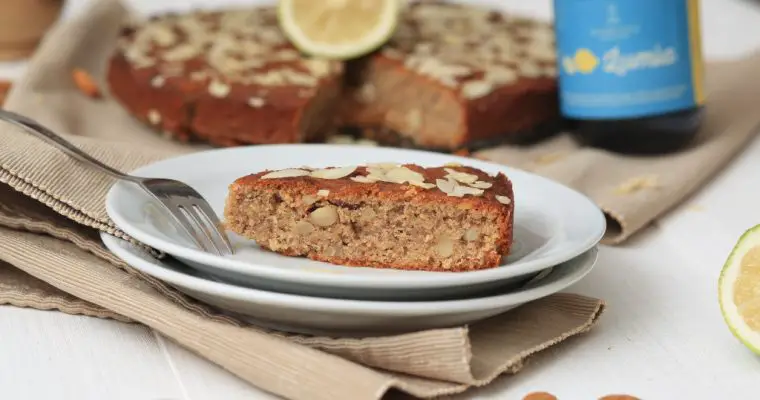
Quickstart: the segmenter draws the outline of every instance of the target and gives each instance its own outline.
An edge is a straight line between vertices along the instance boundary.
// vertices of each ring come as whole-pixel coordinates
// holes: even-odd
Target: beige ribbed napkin
[[[591,328],[604,309],[603,301],[574,294],[557,294],[474,325],[391,336],[356,339],[289,335],[248,326],[193,301],[160,282],[135,271],[106,251],[98,239],[99,230],[124,237],[107,217],[104,207],[104,195],[113,182],[109,178],[80,165],[56,150],[12,127],[0,126],[0,303],[138,322],[148,326],[260,388],[292,399],[378,399],[392,386],[420,398],[460,392],[470,387],[484,385],[502,373],[517,373],[528,356]],[[200,149],[172,143],[146,130],[106,95],[103,99],[91,99],[78,92],[71,79],[72,68],[84,68],[102,80],[105,61],[113,46],[119,26],[128,14],[116,0],[97,1],[81,18],[56,27],[43,42],[23,79],[14,86],[5,107],[33,118],[56,130],[97,158],[125,172],[155,160]],[[751,105],[760,94],[750,79],[735,101],[712,88],[707,140],[695,150],[678,156],[652,160],[635,160],[584,149],[569,148],[563,137],[520,152],[512,148],[490,149],[477,154],[554,177],[590,194],[621,223],[622,232],[613,233],[611,240],[621,240],[692,191],[747,141],[758,118],[745,119],[740,107]],[[710,67],[710,76],[728,86],[743,81],[739,73],[760,63],[756,60]],[[643,177],[643,183],[628,183],[623,195],[615,191],[624,180]]]

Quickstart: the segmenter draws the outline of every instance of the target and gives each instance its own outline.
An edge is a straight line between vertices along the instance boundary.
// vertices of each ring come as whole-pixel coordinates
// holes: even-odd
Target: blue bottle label
[[[607,119],[645,117],[694,107],[704,102],[703,71],[699,19],[698,0],[555,0],[555,24],[557,40],[560,102],[563,114],[570,118]]]

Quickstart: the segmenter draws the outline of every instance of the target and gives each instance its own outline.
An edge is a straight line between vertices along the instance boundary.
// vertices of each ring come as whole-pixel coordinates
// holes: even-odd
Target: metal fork
[[[97,168],[115,178],[133,183],[143,189],[162,204],[182,230],[197,246],[205,251],[210,252],[212,248],[218,255],[228,255],[233,253],[233,249],[218,217],[205,199],[195,190],[186,184],[176,180],[157,178],[147,178],[134,176],[123,173],[95,159],[82,151],[72,144],[37,122],[18,114],[4,110],[0,110],[0,119],[22,128],[36,137],[56,147],[75,159],[88,165]]]

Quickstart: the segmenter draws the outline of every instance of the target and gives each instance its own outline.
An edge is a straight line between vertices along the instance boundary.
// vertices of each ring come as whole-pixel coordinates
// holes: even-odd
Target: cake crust
[[[378,164],[367,166],[332,168],[315,170],[295,169],[280,171],[264,171],[239,178],[231,184],[225,210],[226,227],[234,232],[254,240],[263,248],[290,256],[300,256],[341,265],[431,271],[466,271],[496,267],[509,251],[512,241],[514,199],[511,181],[503,173],[492,176],[474,168],[458,166],[425,168],[415,165]],[[333,171],[328,175],[340,177],[331,180],[312,176],[316,171]],[[315,217],[315,213],[328,214],[326,221],[320,216]],[[309,171],[307,175],[293,171]]]

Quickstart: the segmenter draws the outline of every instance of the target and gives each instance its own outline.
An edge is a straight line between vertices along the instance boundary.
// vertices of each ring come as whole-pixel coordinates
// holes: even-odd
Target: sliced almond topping
[[[493,184],[488,182],[482,181],[477,181],[472,183],[471,182],[470,186],[480,189],[487,189],[493,186]]]
[[[386,172],[385,177],[398,183],[413,182],[424,183],[424,176],[418,172],[417,172],[405,167],[397,167]]]
[[[265,100],[259,97],[252,97],[248,99],[248,105],[254,108],[259,108],[264,106],[265,104]]]
[[[482,195],[484,191],[481,189],[474,188],[468,186],[456,185],[454,192],[450,195],[458,197],[462,197],[469,194],[470,195],[478,196]]]
[[[454,162],[444,163],[445,168],[446,167],[461,167],[462,165],[462,164]]]
[[[436,186],[443,192],[450,195],[450,194],[454,192],[456,186],[456,182],[452,180],[438,179],[436,179]]]
[[[416,186],[421,187],[425,189],[431,189],[436,187],[436,185],[431,183],[423,182],[409,181],[409,184]]]
[[[304,170],[298,169],[282,169],[284,170],[274,171],[266,174],[261,177],[261,179],[287,178],[305,176],[309,175],[309,172]]]
[[[493,84],[487,81],[472,81],[466,83],[462,88],[462,93],[466,98],[470,99],[479,98],[484,96],[490,93],[493,89]]]
[[[329,190],[325,189],[320,189],[322,190],[318,190],[317,195],[321,197],[327,197],[329,194]]]
[[[166,80],[163,76],[159,75],[157,75],[151,79],[151,86],[157,88],[164,86]]]
[[[399,167],[402,165],[395,163],[385,162],[381,162],[379,163],[371,163],[367,164],[367,167],[371,167],[386,170],[388,170]]]
[[[366,176],[356,176],[349,178],[353,181],[361,183],[372,183],[377,181]]]
[[[315,225],[322,227],[327,227],[332,225],[338,221],[338,215],[336,210],[334,206],[328,206],[323,207],[319,208],[313,211],[309,216],[310,221]]]
[[[147,116],[148,119],[151,124],[156,125],[160,124],[162,119],[161,115],[157,110],[153,109],[152,109],[148,111]]]
[[[214,80],[210,82],[208,88],[208,92],[213,96],[219,98],[224,98],[230,93],[231,89],[230,85],[219,81]]]
[[[459,182],[470,184],[475,183],[478,179],[477,175],[462,172],[449,168],[443,168],[448,174],[451,178]]]
[[[497,201],[498,201],[503,204],[507,205],[511,204],[511,200],[510,198],[506,196],[496,195],[495,197]]]
[[[319,169],[311,172],[310,176],[315,178],[328,179],[339,179],[347,176],[351,174],[356,170],[357,166],[350,166],[348,167],[333,168],[323,169]]]

